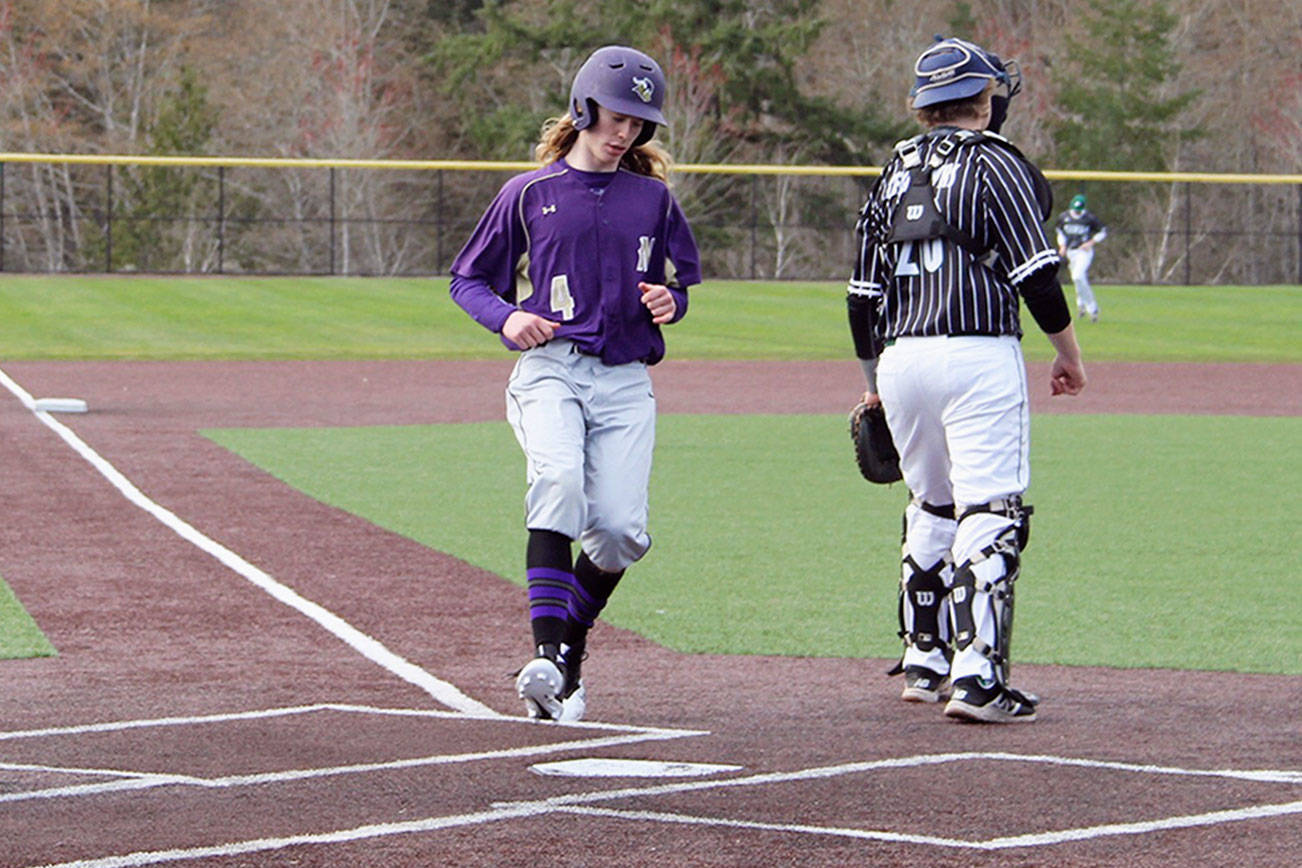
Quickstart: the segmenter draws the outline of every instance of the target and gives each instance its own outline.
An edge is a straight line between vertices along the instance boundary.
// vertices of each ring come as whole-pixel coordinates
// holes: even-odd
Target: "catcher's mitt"
[[[870,483],[887,484],[902,480],[902,475],[899,466],[899,456],[892,439],[882,407],[860,403],[852,411],[849,418],[851,438],[853,442],[856,460],[861,473]]]

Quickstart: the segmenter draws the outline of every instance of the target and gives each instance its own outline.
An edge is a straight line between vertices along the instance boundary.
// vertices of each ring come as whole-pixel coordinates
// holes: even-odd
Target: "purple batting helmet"
[[[1009,61],[1012,71],[995,55],[972,43],[955,37],[945,38],[937,36],[936,43],[923,52],[915,63],[915,82],[910,91],[913,109],[918,109],[935,104],[972,97],[982,92],[990,80],[1007,87],[1006,96],[1010,98],[1020,90],[1021,77],[1015,61]]]
[[[667,89],[664,76],[657,62],[643,52],[624,46],[605,46],[595,51],[582,65],[573,81],[568,108],[575,129],[582,130],[594,123],[597,105],[603,106],[610,111],[644,120],[644,125],[633,145],[643,144],[653,136],[657,125],[667,123],[661,111]]]

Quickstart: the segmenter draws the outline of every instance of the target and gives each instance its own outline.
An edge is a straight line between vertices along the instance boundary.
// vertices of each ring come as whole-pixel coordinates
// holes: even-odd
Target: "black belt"
[[[884,347],[889,347],[894,345],[899,338],[926,337],[943,337],[947,338],[964,337],[986,337],[990,338],[1015,337],[1015,335],[1005,334],[975,333],[960,333],[958,334],[928,335],[903,335],[887,339],[884,343]]]
[[[955,517],[955,507],[954,503],[936,505],[923,501],[911,495],[911,502],[916,505],[923,511],[938,517],[953,520]]]

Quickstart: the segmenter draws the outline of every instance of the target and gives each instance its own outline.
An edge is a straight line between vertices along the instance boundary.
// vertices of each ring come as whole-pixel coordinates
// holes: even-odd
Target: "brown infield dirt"
[[[488,362],[4,363],[4,371],[36,397],[83,397],[91,412],[57,417],[152,500],[306,599],[508,719],[453,715],[428,692],[383,668],[134,506],[14,397],[0,400],[4,521],[0,525],[0,572],[59,651],[55,658],[0,661],[0,867],[75,862],[91,865],[654,865],[1296,865],[1302,848],[1302,678],[1259,675],[1015,665],[1015,683],[1044,697],[1038,723],[1007,727],[955,724],[935,706],[904,704],[883,660],[683,655],[599,623],[586,669],[592,727],[523,723],[510,674],[529,652],[524,593],[502,579],[308,498],[198,435],[204,427],[405,424],[500,419],[510,359]],[[1302,365],[1092,364],[1086,395],[1049,399],[1045,365],[1031,365],[1034,411],[1299,415]],[[862,387],[854,363],[668,362],[654,371],[661,412],[845,413]],[[531,764],[592,757],[730,764],[741,768],[682,778],[539,776]]]

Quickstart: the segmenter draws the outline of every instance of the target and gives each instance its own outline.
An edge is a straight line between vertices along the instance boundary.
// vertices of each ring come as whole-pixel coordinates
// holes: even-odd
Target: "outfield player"
[[[507,347],[521,352],[507,386],[507,416],[527,459],[526,574],[534,657],[517,673],[516,688],[531,718],[575,721],[585,714],[586,692],[580,673],[588,631],[626,570],[649,550],[648,497],[656,410],[649,370],[666,352],[661,326],[681,320],[688,307],[687,287],[700,281],[699,254],[689,225],[666,183],[669,155],[650,139],[663,118],[666,83],[659,65],[642,51],[609,45],[592,53],[573,78],[567,113],[546,123],[535,153],[542,167],[507,180],[452,265],[451,297],[480,324],[499,334]]]
[[[1016,67],[968,41],[941,39],[917,58],[911,104],[926,133],[900,143],[859,214],[861,247],[848,288],[848,307],[856,351],[868,377],[868,403],[882,403],[911,498],[905,509],[899,611],[905,650],[897,670],[905,674],[904,700],[946,703],[946,716],[992,722],[1034,721],[1037,698],[1012,688],[1007,673],[1014,583],[1028,536],[1030,510],[1021,501],[1028,484],[1028,396],[1020,343],[1019,296],[1057,352],[1050,369],[1051,394],[1077,394],[1085,385],[1085,371],[1057,273],[1059,259],[1042,226],[1051,209],[1049,187],[1038,170],[997,133],[1021,81]]]
[[[1061,214],[1055,224],[1055,231],[1059,254],[1066,259],[1075,288],[1078,314],[1089,316],[1092,322],[1098,322],[1099,308],[1088,278],[1088,272],[1093,260],[1095,245],[1107,236],[1106,228],[1100,220],[1086,208],[1086,197],[1081,193],[1072,198],[1068,210]]]

